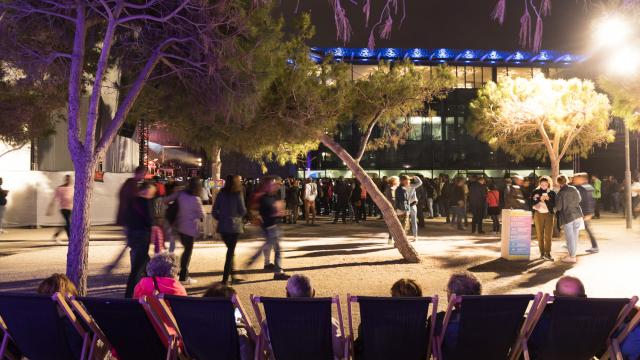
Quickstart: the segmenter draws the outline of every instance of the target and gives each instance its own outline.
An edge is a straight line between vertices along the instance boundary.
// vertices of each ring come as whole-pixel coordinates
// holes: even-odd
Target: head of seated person
[[[229,286],[219,283],[215,283],[207,289],[203,295],[203,297],[208,298],[221,298],[230,299],[237,294],[235,289],[233,287]]]
[[[454,295],[459,296],[482,295],[482,285],[477,277],[469,272],[465,271],[463,272],[459,272],[452,274],[447,284],[447,296],[450,300],[451,295],[456,294]]]
[[[77,296],[78,294],[77,290],[74,284],[65,274],[55,273],[50,276],[42,281],[39,285],[37,289],[37,293],[43,295],[48,295],[50,296],[57,292],[63,294],[63,296],[68,295],[73,296]]]
[[[391,297],[422,297],[422,290],[420,286],[416,281],[411,279],[404,278],[395,282],[391,288]]]
[[[580,279],[576,277],[570,276],[563,276],[557,281],[556,286],[554,292],[554,297],[580,297],[585,298],[587,297],[584,286]]]
[[[288,298],[311,298],[315,297],[315,290],[312,285],[310,278],[304,275],[297,274],[292,276],[288,281],[286,287],[286,294]]]
[[[134,298],[139,298],[144,295],[149,296],[153,296],[155,291],[162,294],[186,296],[187,294],[185,289],[176,278],[178,269],[177,263],[177,259],[175,255],[167,252],[163,252],[153,256],[150,260],[146,267],[147,277],[141,279],[134,289]]]

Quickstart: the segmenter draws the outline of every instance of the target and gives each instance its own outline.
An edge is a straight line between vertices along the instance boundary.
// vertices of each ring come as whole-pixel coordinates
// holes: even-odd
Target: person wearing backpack
[[[198,281],[189,277],[189,266],[192,254],[195,238],[198,234],[198,222],[202,221],[205,215],[200,195],[202,191],[202,183],[198,177],[193,177],[189,179],[187,188],[183,191],[178,191],[165,198],[166,203],[174,202],[173,208],[170,206],[167,210],[168,220],[175,213],[175,220],[172,224],[179,234],[180,240],[184,247],[180,260],[180,272],[179,279],[183,285],[191,285]]]
[[[227,177],[224,187],[217,196],[213,205],[212,214],[218,223],[217,227],[217,231],[221,236],[227,248],[222,283],[228,284],[230,276],[232,282],[238,282],[242,279],[235,278],[233,274],[233,265],[235,249],[239,235],[244,232],[244,217],[247,212],[242,193],[242,188],[241,177],[238,175]]]
[[[303,198],[304,199],[305,219],[308,226],[311,221],[311,224],[315,224],[316,210],[316,206],[315,202],[318,195],[318,191],[317,184],[313,182],[311,178],[307,178],[305,182]]]

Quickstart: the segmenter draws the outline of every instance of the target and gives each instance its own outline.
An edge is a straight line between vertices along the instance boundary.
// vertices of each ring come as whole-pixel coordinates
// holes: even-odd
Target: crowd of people
[[[187,290],[176,280],[178,267],[174,254],[161,253],[154,256],[147,266],[147,275],[136,285],[133,297],[138,299],[144,296],[153,297],[160,294],[179,296],[188,296]],[[451,299],[453,294],[457,296],[474,296],[483,295],[481,281],[469,271],[452,273],[446,285],[447,299]],[[540,359],[536,351],[541,348],[548,337],[552,320],[552,304],[547,304],[528,340],[528,351],[532,359]],[[42,281],[37,290],[39,294],[50,296],[57,292],[77,297],[77,291],[73,283],[64,274],[54,274]],[[316,291],[309,276],[296,274],[288,279],[283,296],[290,298],[315,298]],[[553,297],[587,298],[587,294],[583,283],[579,278],[571,276],[562,276],[556,283]],[[451,349],[455,349],[461,328],[460,305],[455,303],[444,334],[443,350],[445,354]],[[401,278],[390,287],[390,296],[401,298],[424,296],[421,285],[413,279]],[[640,327],[635,327],[619,346],[624,359],[640,359]],[[239,357],[244,360],[253,359],[255,355],[255,344],[247,332],[246,326],[236,314],[240,350]],[[332,318],[331,330],[334,359],[344,359],[345,342],[350,341],[342,330],[337,319]],[[231,299],[236,293],[234,288],[226,284],[215,283],[204,291],[203,297],[224,298]],[[352,334],[353,340],[353,355],[356,360],[362,358],[363,341],[361,335],[363,330],[359,327],[356,334]],[[446,311],[441,311],[436,314],[435,333],[441,334]],[[80,337],[68,336],[79,341],[67,343],[73,353],[80,353],[82,345]],[[163,320],[169,334],[176,334],[177,330],[173,328],[172,321]],[[104,349],[104,344],[98,344],[98,353],[105,358],[109,357],[108,349]],[[634,311],[628,315],[626,320],[616,332],[620,332],[635,315]],[[72,335],[75,331],[70,323],[62,331]],[[432,326],[433,319],[429,318],[425,326]],[[268,326],[260,326],[266,331],[269,339]]]

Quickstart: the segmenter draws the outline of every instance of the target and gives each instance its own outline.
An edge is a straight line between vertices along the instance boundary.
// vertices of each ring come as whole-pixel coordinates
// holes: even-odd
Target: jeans
[[[451,221],[453,224],[454,220],[456,224],[458,229],[464,229],[462,224],[465,217],[465,206],[454,206],[450,208],[453,216]]]
[[[71,210],[67,209],[61,209],[60,211],[65,221],[65,224],[64,229],[66,233],[68,239],[70,239],[70,222]]]
[[[577,244],[579,233],[579,229],[583,220],[582,218],[578,218],[566,224],[562,225],[562,227],[565,233],[566,242],[570,257],[575,257],[577,252]]]
[[[591,228],[591,221],[589,220],[584,220],[585,231],[586,231],[589,237],[591,244],[592,248],[598,248],[598,245],[595,237]]]
[[[180,270],[179,281],[186,281],[189,277],[189,271],[188,269],[190,262],[193,250],[194,242],[194,237],[179,232],[181,242],[184,248],[183,252],[180,259]]]
[[[410,205],[409,217],[410,225],[413,237],[417,237],[418,235],[418,231],[417,212],[418,210],[416,205],[412,205],[411,207]]]
[[[150,259],[148,254],[150,242],[150,233],[146,231],[128,231],[127,235],[128,239],[127,240],[130,251],[131,271],[127,281],[125,294],[125,298],[130,298],[133,296],[134,288],[144,276],[146,270],[146,266]]]
[[[315,223],[316,211],[316,205],[315,200],[304,200],[305,219],[307,224],[311,223]]]
[[[434,210],[434,199],[432,198],[427,198],[427,204],[426,204],[428,212],[428,216],[431,217],[435,217]]]
[[[230,276],[233,277],[233,271],[234,265],[233,267],[235,249],[236,247],[239,234],[235,233],[222,233],[221,235],[224,242],[227,248],[223,276],[222,282],[227,282]]]
[[[335,213],[334,222],[337,222],[340,215],[341,215],[342,221],[346,223],[346,217],[347,209],[348,205],[345,203],[338,202],[335,207]]]
[[[552,240],[553,226],[555,219],[554,213],[541,213],[535,210],[534,215],[534,223],[536,235],[538,241],[540,253],[542,255],[550,255]]]

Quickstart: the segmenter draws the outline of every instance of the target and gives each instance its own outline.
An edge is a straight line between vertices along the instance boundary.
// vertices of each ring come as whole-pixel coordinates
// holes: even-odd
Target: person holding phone
[[[552,189],[552,180],[546,176],[540,178],[538,187],[531,193],[530,204],[534,214],[534,222],[536,237],[538,241],[540,252],[540,259],[554,261],[550,254],[553,229],[555,219],[554,210],[556,194]]]

